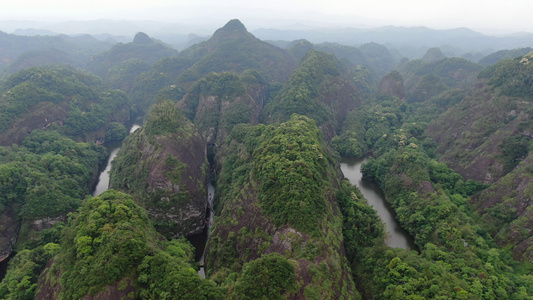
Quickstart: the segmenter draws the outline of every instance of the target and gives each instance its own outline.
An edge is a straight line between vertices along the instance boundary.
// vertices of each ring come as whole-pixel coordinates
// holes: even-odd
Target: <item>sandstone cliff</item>
[[[206,142],[198,132],[192,123],[180,113],[175,103],[168,101],[154,105],[143,128],[130,135],[124,142],[123,146],[114,161],[111,173],[110,184],[112,188],[121,190],[132,194],[137,202],[147,210],[154,223],[157,230],[168,238],[181,237],[201,232],[205,226],[205,216],[207,204],[207,193],[208,165],[206,157]]]

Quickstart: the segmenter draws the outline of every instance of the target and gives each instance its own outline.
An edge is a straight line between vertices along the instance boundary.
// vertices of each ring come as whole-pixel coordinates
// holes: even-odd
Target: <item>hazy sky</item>
[[[518,32],[522,31],[533,32],[533,0],[527,0],[367,0],[363,1],[355,0],[348,1],[332,0],[274,0],[266,1],[244,0],[141,0],[93,0],[89,1],[65,0],[3,0],[0,12],[0,20],[84,20],[103,19],[126,20],[153,20],[189,23],[207,24],[220,27],[226,21],[233,18],[238,18],[250,29],[261,27],[277,27],[297,23],[312,25],[331,25],[363,27],[373,27],[385,25],[412,26],[422,25],[437,29],[467,27],[485,32]]]

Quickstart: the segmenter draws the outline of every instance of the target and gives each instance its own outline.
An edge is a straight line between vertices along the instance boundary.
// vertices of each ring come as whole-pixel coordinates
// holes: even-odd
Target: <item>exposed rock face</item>
[[[393,97],[397,97],[401,99],[405,98],[405,92],[404,88],[403,79],[401,75],[398,71],[393,71],[385,76],[381,81],[378,87],[379,93],[382,94]]]
[[[260,112],[266,101],[268,94],[268,88],[263,79],[256,71],[248,70],[239,75],[227,72],[219,73],[211,73],[195,84],[177,105],[186,112],[188,117],[194,122],[200,132],[209,144],[221,145],[236,124],[242,123],[257,124],[259,119]]]
[[[124,142],[123,146],[114,161],[110,180],[112,188],[121,190],[132,194],[135,200],[148,211],[157,230],[168,238],[173,238],[187,236],[201,232],[205,226],[205,217],[207,202],[208,163],[206,157],[206,142],[191,123],[177,111],[175,104],[171,102],[166,102],[166,109],[156,112],[152,111],[151,115],[143,128],[130,135]],[[175,122],[181,123],[166,133],[153,132],[154,123],[157,122],[155,114],[159,115],[169,111]],[[175,109],[176,116],[171,112]]]
[[[532,207],[533,191],[533,180],[531,176],[533,160],[533,155],[530,155],[522,162],[510,173],[501,178],[493,184],[487,189],[472,197],[471,203],[474,207],[481,215],[481,220],[500,246],[514,245],[512,248],[515,258],[533,263],[533,211]]]
[[[36,220],[33,220],[30,226],[33,230],[40,231],[47,229],[52,228],[54,224],[62,222],[66,222],[67,218],[66,216],[59,216],[55,217],[48,217]]]
[[[19,224],[15,218],[15,214],[12,207],[6,207],[0,217],[0,261],[4,260],[11,254],[13,245],[14,245],[18,236],[18,230]]]
[[[484,82],[480,82],[470,91],[465,100],[446,112],[427,127],[426,133],[438,143],[437,153],[443,154],[441,160],[446,162],[453,169],[466,179],[471,179],[487,183],[493,183],[507,173],[500,158],[502,151],[502,143],[507,137],[515,135],[531,135],[533,132],[523,131],[523,124],[527,123],[530,118],[526,111],[529,107],[529,103],[518,101],[514,101],[505,96],[497,96]],[[511,100],[514,104],[510,105]]]

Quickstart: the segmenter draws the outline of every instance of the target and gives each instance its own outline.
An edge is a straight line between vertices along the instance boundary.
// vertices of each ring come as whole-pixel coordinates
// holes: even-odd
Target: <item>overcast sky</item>
[[[299,23],[306,25],[373,27],[386,25],[407,26],[425,26],[437,29],[467,27],[487,33],[533,32],[533,0],[527,0],[391,0],[353,0],[349,1],[333,0],[273,0],[267,1],[237,0],[103,0],[79,1],[75,0],[3,0],[1,5],[0,20],[33,20],[37,21],[110,19],[117,20],[155,20],[168,22],[191,23],[220,27],[231,18],[238,18],[251,30],[261,27],[279,27],[283,25]]]

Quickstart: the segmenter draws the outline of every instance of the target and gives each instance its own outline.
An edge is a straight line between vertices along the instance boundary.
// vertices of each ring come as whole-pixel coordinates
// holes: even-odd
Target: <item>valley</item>
[[[533,196],[532,168],[533,128],[533,53],[531,48],[506,49],[483,56],[450,56],[448,47],[429,47],[422,53],[406,57],[389,44],[367,43],[355,46],[330,42],[316,43],[307,40],[265,41],[255,36],[235,18],[204,39],[181,50],[139,31],[130,42],[104,42],[87,37],[55,39],[64,51],[37,51],[28,44],[42,45],[48,39],[0,35],[3,40],[14,39],[0,54],[10,61],[0,72],[0,259],[12,257],[0,285],[0,299],[529,299],[533,293],[533,217],[530,203]],[[263,31],[265,37],[276,31]]]

